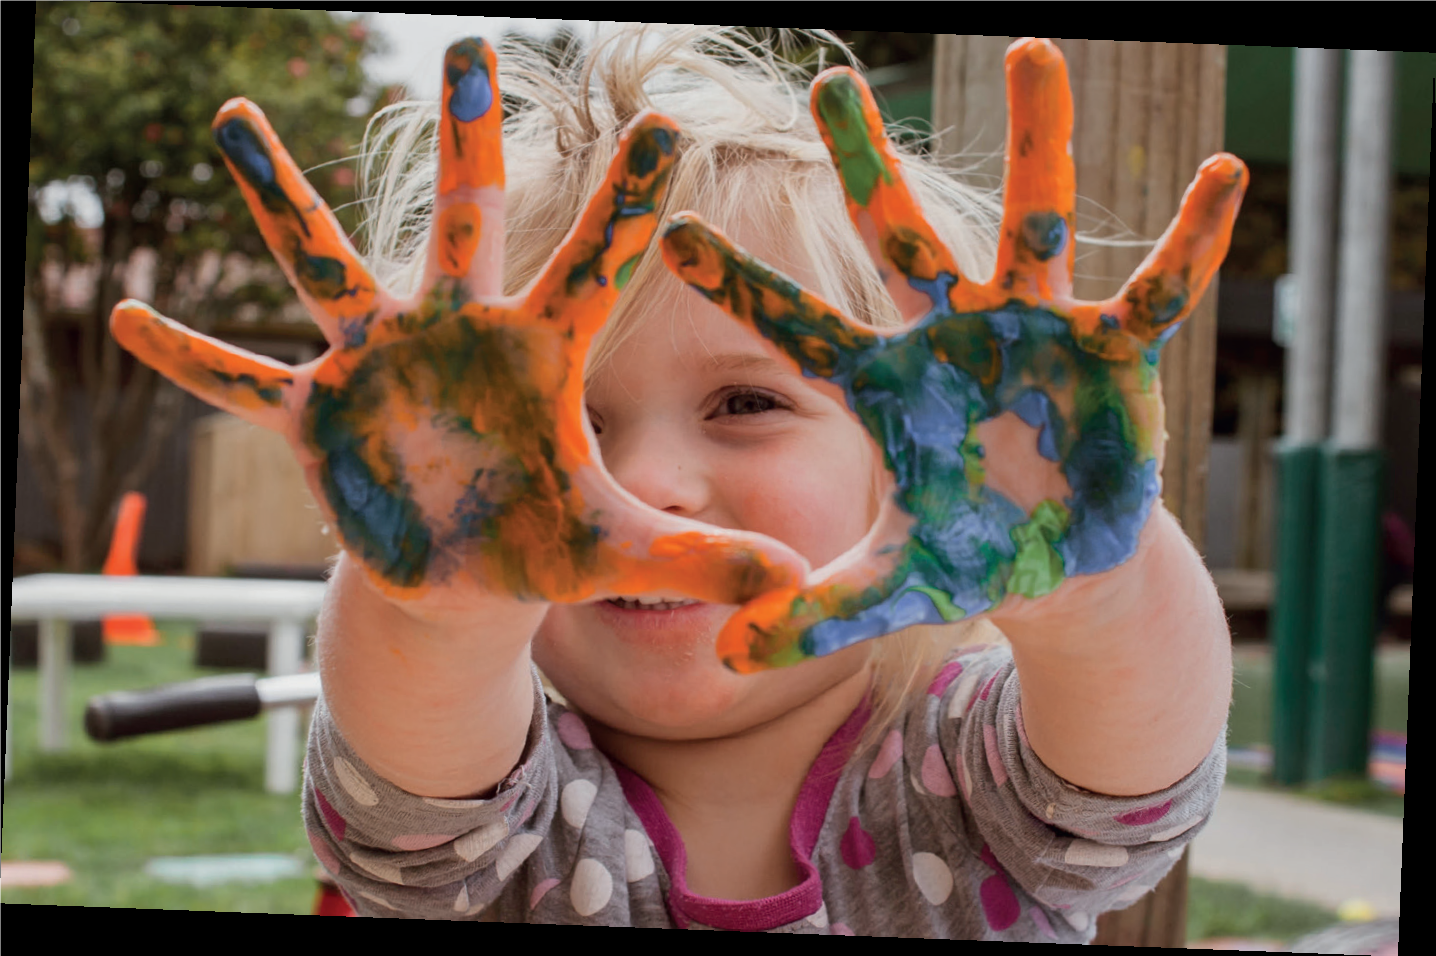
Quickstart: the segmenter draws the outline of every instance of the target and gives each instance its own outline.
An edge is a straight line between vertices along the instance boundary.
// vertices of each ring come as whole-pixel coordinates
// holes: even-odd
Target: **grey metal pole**
[[[1338,295],[1337,359],[1332,434],[1333,445],[1342,450],[1370,449],[1379,446],[1385,359],[1392,149],[1392,112],[1394,55],[1386,51],[1352,51],[1348,97]]]
[[[1306,780],[1312,691],[1310,674],[1315,644],[1315,585],[1321,443],[1327,438],[1331,326],[1335,293],[1334,262],[1337,197],[1337,150],[1342,52],[1338,50],[1298,49],[1295,56],[1293,138],[1291,164],[1289,268],[1295,283],[1294,321],[1285,357],[1283,438],[1278,445],[1274,599],[1271,614],[1271,638],[1274,651],[1272,710],[1273,778],[1284,785],[1298,784]]]
[[[1331,330],[1335,289],[1335,231],[1337,204],[1337,167],[1338,111],[1340,103],[1341,50],[1300,49],[1296,51],[1294,136],[1291,165],[1289,270],[1295,276],[1298,318],[1286,356],[1284,436],[1291,445],[1309,445],[1326,439]]]

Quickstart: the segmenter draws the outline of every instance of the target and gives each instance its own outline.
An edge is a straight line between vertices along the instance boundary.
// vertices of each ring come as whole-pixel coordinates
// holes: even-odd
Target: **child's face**
[[[710,303],[677,285],[641,308],[637,328],[593,378],[586,396],[605,466],[625,489],[652,507],[721,527],[763,533],[791,546],[818,569],[860,541],[874,518],[875,447],[835,392],[776,359],[764,343]],[[736,607],[698,603],[672,610],[639,610],[600,602],[552,607],[534,642],[535,660],[558,689],[579,711],[616,730],[672,740],[733,734],[790,711],[864,669],[870,650],[862,645],[794,667],[745,677],[726,670],[715,653],[716,635]]]

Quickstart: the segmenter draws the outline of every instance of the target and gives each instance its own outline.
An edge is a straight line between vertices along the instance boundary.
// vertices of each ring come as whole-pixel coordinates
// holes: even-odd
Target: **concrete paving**
[[[1257,889],[1290,898],[1308,900],[1334,909],[1352,900],[1366,901],[1380,918],[1400,916],[1404,820],[1272,792],[1227,786],[1209,823],[1193,842],[1189,852],[1189,873],[1206,879],[1239,881]]]

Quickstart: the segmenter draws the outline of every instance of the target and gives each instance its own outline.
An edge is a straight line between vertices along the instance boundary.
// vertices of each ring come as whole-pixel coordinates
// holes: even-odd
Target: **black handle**
[[[124,738],[256,717],[261,713],[261,701],[253,674],[203,678],[141,691],[120,691],[94,697],[87,704],[84,723],[89,736],[96,741],[110,741]]]

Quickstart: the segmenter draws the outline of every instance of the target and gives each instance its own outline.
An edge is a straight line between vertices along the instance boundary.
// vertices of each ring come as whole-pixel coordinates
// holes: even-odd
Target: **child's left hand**
[[[1052,593],[1069,577],[1105,573],[1131,558],[1159,494],[1164,435],[1157,352],[1195,305],[1224,258],[1248,174],[1239,159],[1223,153],[1204,163],[1172,226],[1120,293],[1103,303],[1073,299],[1075,175],[1071,154],[1072,104],[1062,55],[1047,41],[1026,40],[1008,50],[1010,122],[1005,207],[994,279],[981,285],[963,276],[912,198],[868,87],[850,69],[829,70],[813,84],[812,109],[840,173],[854,224],[887,266],[888,286],[899,306],[916,304],[926,314],[903,330],[879,330],[851,320],[749,256],[691,215],[676,218],[663,235],[665,259],[677,275],[736,318],[762,333],[808,376],[824,379],[858,416],[884,453],[893,484],[872,530],[859,546],[799,587],[773,592],[743,607],[720,636],[719,653],[736,671],[753,671],[826,654],[913,624],[953,621]]]

